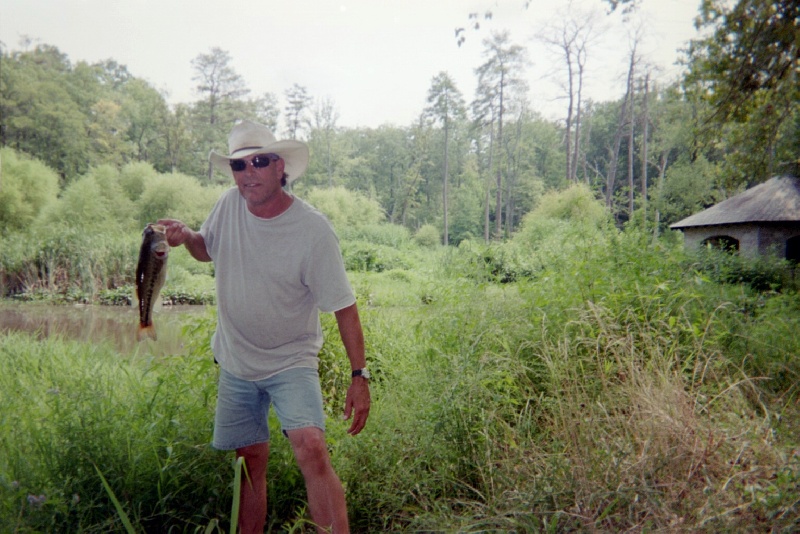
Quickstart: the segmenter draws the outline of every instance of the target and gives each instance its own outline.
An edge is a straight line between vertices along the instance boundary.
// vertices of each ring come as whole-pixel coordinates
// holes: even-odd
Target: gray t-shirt
[[[318,354],[323,341],[318,311],[333,312],[354,304],[355,297],[346,275],[337,237],[325,216],[303,201],[295,197],[289,209],[275,218],[263,219],[251,214],[235,186],[223,194],[200,229],[208,252],[214,263],[218,306],[218,321],[212,344],[215,357],[223,369],[244,380],[260,380],[291,368],[304,367],[318,368]]]

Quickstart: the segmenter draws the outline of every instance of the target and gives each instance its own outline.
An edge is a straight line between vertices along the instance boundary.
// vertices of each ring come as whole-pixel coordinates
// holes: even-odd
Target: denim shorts
[[[292,368],[260,381],[245,381],[234,376],[220,368],[218,396],[216,410],[213,443],[214,448],[222,450],[232,450],[259,443],[269,442],[268,412],[271,404],[280,422],[283,432],[308,427],[315,427],[325,430],[325,417],[318,371],[312,368]]]

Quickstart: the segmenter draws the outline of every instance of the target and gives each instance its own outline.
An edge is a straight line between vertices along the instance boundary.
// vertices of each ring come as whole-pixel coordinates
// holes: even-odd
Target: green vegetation
[[[236,58],[216,47],[190,62],[198,100],[170,106],[158,90],[112,59],[95,63],[73,62],[55,46],[24,41],[16,51],[12,42],[0,50],[0,158],[14,168],[30,154],[49,167],[24,171],[36,180],[20,181],[20,173],[6,169],[0,193],[0,231],[16,231],[29,225],[42,204],[61,196],[50,217],[61,220],[69,214],[74,223],[132,218],[142,225],[168,207],[171,214],[199,224],[216,192],[198,187],[229,183],[227,177],[208,168],[208,150],[225,151],[231,125],[245,117],[266,124],[280,137],[307,140],[311,158],[305,177],[292,187],[317,206],[317,192],[328,190],[320,204],[347,191],[360,193],[368,204],[337,202],[342,211],[328,210],[337,227],[340,218],[397,223],[429,243],[433,238],[429,224],[438,231],[438,244],[457,245],[465,240],[510,238],[547,193],[579,183],[589,185],[619,226],[632,222],[659,232],[688,215],[772,177],[798,173],[800,118],[796,1],[708,0],[698,5],[698,32],[679,58],[686,67],[681,78],[668,81],[640,55],[642,34],[631,29],[629,67],[626,87],[608,102],[586,100],[583,73],[595,69],[593,43],[600,25],[571,9],[561,19],[536,32],[555,57],[565,58],[553,70],[564,90],[563,109],[554,120],[536,114],[535,89],[525,83],[531,52],[507,32],[485,33],[483,63],[475,66],[475,83],[462,88],[443,70],[432,77],[424,106],[411,124],[368,128],[339,124],[335,101],[318,98],[296,83],[282,94],[253,95],[234,67]],[[481,16],[492,16],[489,1]]]
[[[800,131],[796,39],[791,38],[797,3],[739,0],[733,8],[711,0],[699,8],[706,37],[689,43],[686,77],[666,87],[651,83],[648,72],[629,72],[627,94],[616,101],[583,103],[565,124],[530,113],[518,78],[503,75],[509,62],[524,70],[524,50],[504,34],[491,35],[471,106],[444,72],[434,78],[420,119],[409,127],[341,128],[332,103],[312,111],[303,86],[287,92],[290,135],[307,139],[312,154],[308,171],[293,190],[328,216],[339,235],[345,263],[358,294],[373,376],[373,409],[366,431],[352,439],[340,417],[350,374],[332,315],[325,315],[321,370],[333,462],[346,487],[354,532],[401,531],[594,531],[798,531],[800,472],[800,304],[795,267],[770,257],[754,260],[711,250],[687,252],[669,224],[775,174],[796,172]],[[251,99],[227,52],[216,48],[191,62],[199,78],[218,77],[198,89],[199,101],[170,107],[159,92],[114,61],[73,64],[54,46],[36,45],[33,49],[0,51],[0,295],[8,299],[130,306],[142,227],[162,217],[179,218],[197,229],[226,186],[206,166],[209,148],[223,149],[234,120],[255,117],[277,131],[279,111],[274,94]],[[207,315],[186,321],[184,352],[158,359],[142,351],[124,358],[110,345],[18,334],[0,335],[0,532],[223,532],[238,512],[233,489],[241,472],[228,455],[210,449],[217,376],[208,344],[216,321],[211,305]],[[271,443],[269,529],[309,533],[304,486],[286,439]],[[212,305],[215,301],[213,264],[196,262],[181,248],[171,251],[163,297],[167,302]]]
[[[419,246],[408,233],[378,226],[342,231],[345,251],[369,244],[379,261],[389,249],[405,261],[386,268],[364,268],[351,272],[366,330],[374,400],[368,428],[357,438],[348,437],[341,417],[349,370],[331,315],[322,317],[327,339],[321,355],[321,374],[329,418],[329,442],[336,468],[346,486],[353,531],[538,531],[597,530],[793,531],[798,528],[800,449],[798,299],[795,282],[775,263],[731,259],[716,251],[687,256],[679,243],[657,242],[636,230],[618,231],[580,190],[568,190],[525,219],[521,232],[506,243],[486,245],[465,240],[458,248]],[[6,370],[0,378],[0,515],[3,531],[124,531],[126,516],[136,531],[226,531],[232,514],[234,469],[230,456],[210,449],[216,372],[208,346],[215,318],[212,312],[186,324],[187,353],[156,360],[140,355],[124,360],[109,347],[13,334],[4,336],[0,351]],[[285,440],[275,439],[270,466],[270,531],[309,531],[302,479]],[[175,253],[175,264],[190,285],[209,275],[192,272],[191,261]]]

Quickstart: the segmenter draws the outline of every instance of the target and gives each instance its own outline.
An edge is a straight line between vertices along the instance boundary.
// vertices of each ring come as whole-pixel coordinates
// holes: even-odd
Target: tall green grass
[[[347,422],[340,419],[350,374],[332,316],[322,317],[327,339],[321,354],[321,375],[328,413],[328,442],[334,464],[346,488],[352,527],[355,532],[619,531],[797,531],[800,476],[798,392],[800,341],[796,335],[798,294],[786,284],[764,290],[741,279],[716,279],[701,260],[644,235],[605,228],[580,229],[553,223],[550,237],[530,235],[525,243],[430,250],[407,267],[352,273],[367,338],[373,405],[367,428],[357,437],[346,436]],[[151,361],[145,354],[126,362],[108,348],[14,335],[3,337],[0,354],[8,372],[0,375],[0,531],[123,531],[124,525],[94,467],[99,468],[133,527],[146,531],[198,531],[226,529],[230,522],[234,472],[231,455],[209,450],[216,373],[208,346],[215,319],[212,313],[187,326],[187,355]],[[269,470],[269,531],[308,531],[304,484],[285,439],[273,439]]]

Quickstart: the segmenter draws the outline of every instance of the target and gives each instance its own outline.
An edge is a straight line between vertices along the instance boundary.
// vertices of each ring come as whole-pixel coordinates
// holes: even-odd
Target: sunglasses
[[[264,168],[269,166],[270,162],[281,158],[275,154],[267,154],[265,155],[257,155],[252,158],[250,162],[254,168]],[[233,159],[229,161],[230,168],[235,172],[240,172],[245,170],[248,162],[242,159]]]

